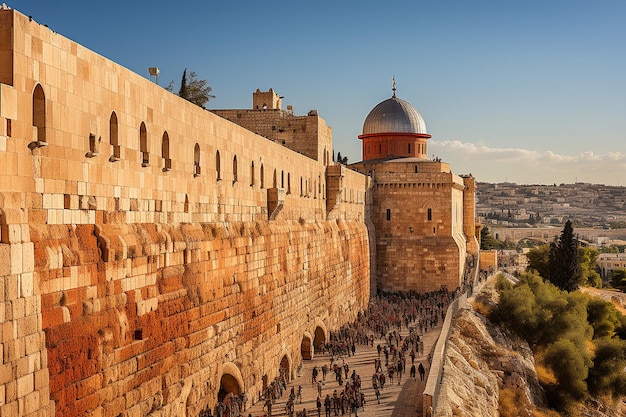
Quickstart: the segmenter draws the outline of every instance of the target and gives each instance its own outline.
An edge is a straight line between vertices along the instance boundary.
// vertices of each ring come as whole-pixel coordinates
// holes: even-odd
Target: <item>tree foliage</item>
[[[626,376],[624,369],[626,366],[626,341],[616,338],[602,338],[595,342],[595,355],[593,361],[593,366],[589,371],[588,384],[590,391],[593,395],[609,395],[615,399],[626,394]]]
[[[581,277],[581,285],[594,287],[598,288],[602,288],[602,280],[600,274],[596,271],[597,261],[599,254],[597,249],[589,247],[580,246],[579,249],[580,271]]]
[[[615,269],[611,271],[610,278],[610,282],[612,287],[618,289],[622,291],[626,291],[626,269]]]
[[[507,242],[503,242],[495,238],[490,232],[488,227],[484,227],[481,229],[480,240],[481,250],[506,249],[511,249],[515,246]]]
[[[347,165],[348,161],[348,157],[347,156],[343,157],[342,156],[340,152],[338,152],[336,160],[339,164]]]
[[[548,259],[548,279],[559,288],[568,291],[572,291],[577,290],[582,281],[578,243],[575,237],[571,221],[567,220],[559,240],[551,243]]]
[[[549,269],[548,265],[549,259],[550,245],[546,244],[529,250],[526,254],[528,261],[528,266],[529,270],[533,270],[537,272],[541,277],[547,278],[549,273]]]
[[[522,336],[528,341],[536,355],[537,364],[551,372],[555,379],[543,381],[552,406],[560,410],[571,410],[574,403],[585,399],[589,395],[610,395],[615,398],[626,394],[626,340],[626,318],[610,302],[576,291],[570,292],[559,289],[551,283],[532,273],[523,273],[515,286],[498,285],[499,303],[491,312],[490,317]]]
[[[179,96],[197,105],[202,108],[212,99],[216,97],[215,95],[211,95],[212,87],[208,86],[206,80],[198,79],[197,74],[191,70],[188,74],[186,67],[182,75],[178,95]],[[172,81],[166,89],[172,93],[174,90],[174,82]]]

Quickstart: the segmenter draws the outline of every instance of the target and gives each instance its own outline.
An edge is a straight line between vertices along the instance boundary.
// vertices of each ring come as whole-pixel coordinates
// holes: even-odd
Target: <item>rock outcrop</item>
[[[491,322],[483,315],[471,308],[459,310],[455,316],[445,352],[445,360],[440,384],[440,391],[434,415],[438,417],[447,416],[487,417],[528,416],[556,416],[560,414],[548,408],[546,396],[538,380],[533,352],[525,341]],[[580,417],[621,417],[626,416],[625,402],[621,401],[610,403],[594,397],[577,409]],[[491,297],[495,292],[488,282],[478,298],[485,304],[496,302]]]
[[[527,343],[518,339],[509,337],[503,330],[487,322],[485,317],[472,310],[464,309],[457,313],[447,346],[440,397],[435,415],[496,417],[500,415],[498,406],[501,389],[509,388],[521,402],[517,404],[520,416],[530,416],[534,408],[545,405],[545,397],[538,381],[534,366],[534,357]]]

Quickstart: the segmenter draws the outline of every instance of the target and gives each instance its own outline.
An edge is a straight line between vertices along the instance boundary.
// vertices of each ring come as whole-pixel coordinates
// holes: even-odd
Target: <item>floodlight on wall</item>
[[[151,77],[155,77],[155,83],[158,84],[158,79],[160,72],[159,68],[157,67],[149,67],[148,69],[150,76],[150,80],[154,79]]]

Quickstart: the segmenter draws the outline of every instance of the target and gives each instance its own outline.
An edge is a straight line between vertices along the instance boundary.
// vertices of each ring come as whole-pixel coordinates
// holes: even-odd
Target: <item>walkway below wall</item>
[[[406,354],[406,370],[399,385],[394,377],[394,383],[390,384],[388,378],[380,397],[380,404],[377,403],[374,391],[372,387],[372,375],[374,371],[374,361],[378,356],[376,347],[379,343],[384,347],[385,341],[381,339],[375,339],[373,346],[356,345],[356,355],[339,359],[339,363],[344,362],[350,366],[349,374],[354,369],[361,379],[366,401],[364,409],[358,409],[358,417],[413,417],[422,415],[422,395],[428,374],[421,382],[418,372],[415,380],[409,377],[409,370],[411,366],[411,358]],[[326,354],[316,354],[312,360],[304,361],[299,376],[287,384],[287,388],[279,399],[272,405],[272,417],[281,416],[287,416],[285,409],[291,387],[302,386],[302,402],[296,399],[295,416],[304,409],[307,409],[307,416],[317,416],[316,400],[318,395],[317,387],[311,384],[312,371],[315,366],[319,371],[324,364],[330,367],[330,356]],[[437,326],[421,336],[425,344],[423,354],[415,356],[415,366],[422,362],[428,373],[429,367],[427,358],[439,336],[443,320]],[[343,388],[335,381],[334,374],[329,371],[324,382],[322,392],[322,403],[327,393],[332,397],[335,389],[339,394]],[[247,417],[250,413],[253,417],[266,416],[268,411],[263,409],[264,400],[258,401],[241,414]],[[403,338],[409,334],[408,329],[403,326],[401,332]],[[321,417],[326,415],[322,404]],[[381,358],[384,366],[384,354]],[[318,379],[322,378],[321,370]],[[350,413],[346,410],[346,417]],[[331,410],[331,416],[335,415]]]

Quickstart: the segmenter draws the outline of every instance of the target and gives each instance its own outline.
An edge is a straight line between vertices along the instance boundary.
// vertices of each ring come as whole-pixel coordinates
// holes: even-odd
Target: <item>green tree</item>
[[[581,284],[598,288],[602,288],[602,280],[600,275],[596,270],[599,253],[597,249],[589,247],[579,246],[579,253],[581,276]]]
[[[206,80],[197,79],[197,74],[191,70],[188,74],[186,67],[182,75],[178,96],[187,100],[197,105],[202,108],[212,99],[216,97],[215,95],[211,95],[212,87],[208,86]],[[172,93],[174,89],[174,83],[172,80],[166,89]]]
[[[337,162],[340,164],[346,165],[348,162],[348,157],[342,157],[341,153],[339,152],[337,155],[336,163]]]
[[[547,279],[549,272],[549,264],[548,262],[550,249],[550,245],[546,244],[534,248],[530,250],[526,254],[528,261],[528,269],[536,271],[540,276]]]
[[[610,282],[612,287],[618,289],[622,291],[626,291],[626,269],[615,269],[611,271],[610,278]]]
[[[594,330],[593,339],[606,338],[611,338],[615,336],[618,329],[622,327],[624,317],[613,304],[596,297],[589,297],[589,300],[587,304],[587,312],[588,320]]]
[[[568,219],[565,225],[559,240],[550,244],[550,248],[548,261],[549,265],[549,274],[548,279],[559,288],[568,291],[573,291],[577,289],[581,283],[582,279],[580,264],[580,258],[578,248],[578,242],[574,235],[572,224]]]
[[[623,371],[626,366],[626,341],[616,338],[602,338],[594,342],[595,349],[595,355],[593,361],[593,367],[589,369],[589,374],[587,381],[590,391],[594,395],[610,395],[615,399],[626,394],[626,373]]]

